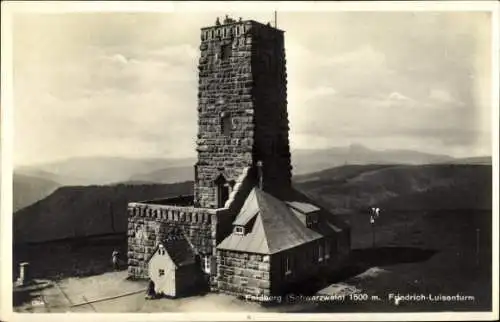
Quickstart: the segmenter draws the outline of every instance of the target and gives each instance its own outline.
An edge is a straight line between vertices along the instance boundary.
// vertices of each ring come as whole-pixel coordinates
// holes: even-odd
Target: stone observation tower
[[[291,168],[288,133],[288,122],[286,92],[286,76],[284,38],[283,31],[252,21],[237,21],[226,18],[224,23],[201,29],[201,54],[199,62],[198,121],[198,136],[197,143],[198,161],[195,167],[195,203],[201,207],[214,208],[223,207],[236,179],[242,174],[243,169],[255,166],[258,161],[262,162],[263,189],[267,190],[290,185],[291,175]]]
[[[217,19],[214,26],[202,28],[199,64],[197,159],[194,169],[193,195],[128,203],[128,275],[133,278],[153,280],[156,292],[176,296],[184,289],[199,285],[218,291],[241,296],[254,296],[280,294],[303,279],[338,266],[350,248],[350,229],[346,224],[291,187],[291,159],[289,147],[284,32],[272,26],[252,21],[233,20],[226,16],[222,23]]]

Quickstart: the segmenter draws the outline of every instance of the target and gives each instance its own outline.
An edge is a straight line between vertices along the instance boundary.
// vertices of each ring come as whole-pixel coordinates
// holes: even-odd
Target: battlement
[[[221,24],[218,17],[216,21],[215,25],[201,28],[201,41],[215,40],[219,40],[229,38],[237,37],[248,34],[253,30],[266,30],[267,32],[272,31],[280,33],[284,33],[284,31],[273,27],[270,23],[266,24],[261,23],[253,20],[241,20],[241,18],[237,21],[226,16],[225,20]]]

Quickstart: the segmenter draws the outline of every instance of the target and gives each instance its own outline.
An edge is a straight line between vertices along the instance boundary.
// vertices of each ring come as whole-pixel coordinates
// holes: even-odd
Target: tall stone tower
[[[257,164],[261,164],[262,189],[269,190],[291,186],[291,167],[288,132],[288,121],[286,91],[286,70],[284,40],[284,32],[276,28],[253,21],[236,21],[227,17],[221,24],[218,19],[214,26],[202,28],[199,67],[198,114],[199,112],[197,147],[198,158],[195,168],[195,205],[205,208],[218,208],[223,207],[235,181],[247,166],[255,168]]]

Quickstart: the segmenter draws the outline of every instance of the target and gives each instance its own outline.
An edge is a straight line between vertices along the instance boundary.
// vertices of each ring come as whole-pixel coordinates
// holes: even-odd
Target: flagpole
[[[375,223],[373,221],[372,226],[372,248],[375,248],[375,226],[374,228]]]
[[[274,14],[274,27],[277,28],[277,12],[275,9]]]

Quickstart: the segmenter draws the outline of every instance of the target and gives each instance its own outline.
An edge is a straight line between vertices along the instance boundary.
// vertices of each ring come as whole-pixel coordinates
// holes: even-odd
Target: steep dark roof
[[[325,212],[321,208],[316,206],[305,196],[296,191],[292,190],[285,194],[280,194],[280,199],[255,187],[249,194],[233,225],[245,226],[254,218],[253,225],[248,226],[244,236],[232,233],[216,247],[222,249],[263,254],[271,254],[319,239],[326,235],[331,235],[343,230],[347,226],[342,226],[328,220],[328,216],[323,216],[316,228],[312,229],[307,227],[303,218],[307,214],[313,212]]]
[[[151,256],[149,257],[148,261],[157,253],[159,248],[163,246],[170,257],[176,266],[180,267],[192,264],[196,262],[195,254],[192,247],[189,242],[183,234],[174,236],[165,239],[157,245]]]

